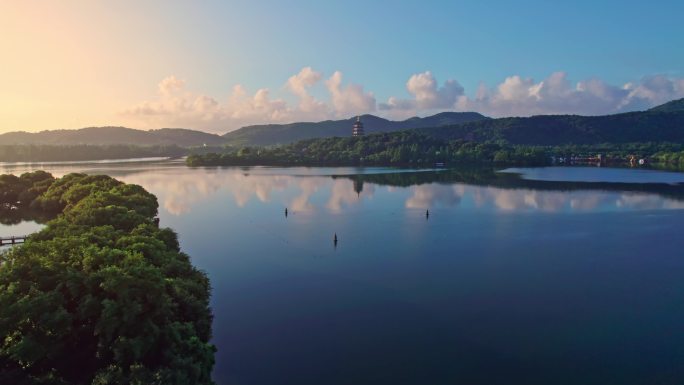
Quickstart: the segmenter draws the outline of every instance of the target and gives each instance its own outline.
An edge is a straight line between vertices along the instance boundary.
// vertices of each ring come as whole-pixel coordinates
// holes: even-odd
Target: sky
[[[69,129],[91,126],[119,125],[142,129],[180,127],[223,133],[245,125],[348,118],[366,112],[396,120],[448,111],[476,111],[492,117],[544,114],[598,115],[645,109],[684,96],[684,2],[680,0],[551,2],[538,0],[498,1],[412,1],[351,0],[339,1],[276,0],[248,1],[123,0],[111,1],[69,0],[0,1],[0,132]]]

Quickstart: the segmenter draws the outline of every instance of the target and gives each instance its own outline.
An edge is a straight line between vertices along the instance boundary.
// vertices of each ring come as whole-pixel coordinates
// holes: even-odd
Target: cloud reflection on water
[[[363,183],[348,178],[321,176],[269,175],[249,174],[239,170],[201,170],[195,169],[182,172],[172,171],[148,173],[144,172],[120,177],[127,182],[140,184],[159,195],[161,206],[172,215],[180,215],[191,211],[193,206],[221,192],[230,196],[238,207],[243,207],[252,199],[265,203],[278,202],[294,211],[326,210],[331,213],[340,213],[346,208],[354,207],[377,196],[382,200],[403,195],[404,207],[408,209],[425,209],[433,207],[455,207],[508,212],[584,212],[600,210],[633,210],[678,209],[684,208],[684,202],[653,193],[592,190],[576,190],[568,191],[515,188],[504,188],[456,183],[452,184],[434,183],[403,187],[391,186],[378,190],[376,184],[367,182]]]
[[[465,193],[465,186],[460,184],[454,185],[428,184],[430,185],[425,185],[413,186],[409,189],[412,190],[412,195],[406,200],[405,207],[408,208],[425,209],[438,205],[442,205],[451,207],[459,205],[460,202]]]
[[[371,198],[375,193],[375,184],[365,183],[361,185],[363,189],[359,189],[358,184],[356,184],[352,181],[347,179],[334,179],[330,188],[330,196],[327,202],[326,207],[330,212],[337,213],[341,212],[344,207],[359,204],[362,200]]]
[[[141,164],[5,165],[2,172],[18,174],[42,168],[58,176],[73,172],[111,175],[123,181],[141,185],[156,195],[162,208],[172,215],[179,216],[189,212],[197,205],[213,197],[224,199],[224,195],[229,197],[237,207],[245,207],[252,199],[264,203],[278,203],[295,211],[325,210],[331,213],[340,213],[370,200],[401,202],[406,209],[425,209],[433,207],[445,207],[465,209],[494,210],[502,212],[575,212],[631,210],[684,209],[684,194],[671,185],[665,193],[656,187],[638,192],[630,191],[591,189],[564,189],[552,186],[553,182],[543,189],[528,188],[524,185],[506,188],[457,182],[451,183],[425,183],[405,187],[412,176],[427,175],[413,172],[389,174],[393,183],[372,183],[368,177],[383,177],[376,169],[365,169],[370,173],[359,177],[351,169],[309,168],[187,168],[183,163],[168,163]],[[603,169],[599,172],[625,174],[632,170]],[[555,170],[561,175],[581,172],[573,168]],[[346,174],[332,178],[331,174]]]

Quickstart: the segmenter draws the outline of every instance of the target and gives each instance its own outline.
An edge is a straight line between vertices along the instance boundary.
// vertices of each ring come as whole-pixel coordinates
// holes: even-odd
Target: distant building
[[[364,135],[364,128],[359,116],[357,116],[357,120],[356,121],[353,125],[352,135],[353,137],[362,136]]]

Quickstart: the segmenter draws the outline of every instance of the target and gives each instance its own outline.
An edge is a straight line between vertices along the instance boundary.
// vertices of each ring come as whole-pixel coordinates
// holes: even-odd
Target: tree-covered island
[[[580,145],[571,144],[551,146],[511,144],[503,140],[480,142],[462,139],[441,139],[412,130],[400,132],[375,134],[357,137],[339,137],[303,140],[289,145],[258,147],[229,148],[221,152],[192,154],[185,159],[188,166],[253,166],[257,165],[294,166],[385,166],[408,167],[432,167],[436,165],[444,165],[448,167],[463,165],[542,166],[558,163],[566,164],[579,163],[627,164],[643,159],[648,162],[672,165],[677,167],[684,166],[684,144],[660,142],[586,144]]]
[[[210,286],[206,275],[192,266],[189,257],[180,250],[176,234],[170,229],[158,227],[156,219],[158,205],[156,197],[137,185],[125,184],[110,177],[101,175],[70,174],[57,179],[44,172],[39,171],[18,176],[0,175],[0,216],[12,211],[29,210],[52,217],[41,231],[30,236],[25,244],[0,254],[0,384],[97,384],[211,384],[215,347],[210,343],[212,316],[209,306]]]

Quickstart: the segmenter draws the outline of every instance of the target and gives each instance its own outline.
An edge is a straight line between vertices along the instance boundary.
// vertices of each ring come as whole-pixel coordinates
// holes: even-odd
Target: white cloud
[[[169,76],[161,81],[158,86],[159,92],[156,100],[143,102],[122,112],[124,116],[134,119],[137,123],[149,128],[170,127],[185,127],[220,132],[224,132],[244,125],[273,122],[281,122],[290,120],[296,117],[296,110],[289,106],[287,102],[279,98],[272,98],[268,89],[262,88],[251,94],[241,85],[235,85],[226,101],[222,103],[212,97],[185,90],[185,83],[174,76]],[[303,103],[314,105],[315,101],[310,100]],[[301,88],[305,94],[305,88]]]
[[[137,119],[154,128],[174,126],[187,126],[203,128],[213,124],[217,120],[221,119],[221,109],[218,101],[206,95],[195,94],[185,91],[185,82],[173,76],[169,76],[161,81],[158,85],[158,99],[153,101],[146,101],[124,111],[123,114]]]
[[[392,110],[403,111],[402,115],[407,115],[416,114],[422,111],[437,110],[448,110],[453,109],[454,105],[458,98],[464,94],[464,88],[455,80],[449,78],[440,88],[437,81],[430,71],[425,72],[412,75],[406,83],[406,87],[408,91],[413,97],[413,99],[402,99],[394,97],[390,97],[387,103],[384,103],[379,106],[381,110]]]
[[[355,84],[350,84],[345,87],[341,87],[342,79],[342,72],[336,71],[326,82],[326,86],[331,96],[331,102],[336,116],[341,116],[345,117],[352,115],[360,114],[374,111],[376,107],[376,101],[373,94],[364,92],[363,87]]]
[[[159,93],[163,95],[168,95],[180,90],[184,87],[186,81],[176,78],[178,77],[171,75],[173,76],[169,76],[161,81],[158,86]]]
[[[309,113],[310,117],[313,118],[326,115],[328,107],[324,102],[317,100],[309,94],[308,89],[318,83],[322,78],[322,74],[313,70],[311,67],[305,67],[297,74],[292,76],[288,79],[287,86],[291,92],[299,98],[299,109],[303,112]]]
[[[404,85],[411,98],[392,96],[384,103],[377,103],[373,93],[367,91],[359,84],[343,84],[343,75],[338,70],[325,80],[323,74],[310,67],[305,67],[287,80],[283,89],[291,95],[292,100],[273,96],[268,88],[261,88],[252,94],[242,85],[235,85],[230,93],[222,99],[187,90],[185,81],[175,76],[166,77],[158,85],[158,95],[154,100],[142,102],[122,112],[131,125],[148,128],[171,127],[185,127],[221,133],[250,124],[285,123],[297,121],[317,121],[336,118],[345,118],[379,109],[381,115],[393,119],[401,119],[417,115],[427,115],[442,111],[476,111],[492,117],[513,116],[527,116],[539,114],[569,114],[598,115],[646,109],[670,100],[684,97],[684,79],[655,75],[621,85],[611,85],[600,79],[587,79],[572,83],[564,72],[556,72],[540,81],[516,75],[510,76],[494,87],[481,84],[472,96],[468,96],[458,81],[450,79],[440,84],[430,71],[413,74]],[[327,92],[327,98],[316,99],[316,89]]]
[[[540,82],[518,76],[507,77],[504,82],[491,89],[481,86],[474,98],[460,96],[454,107],[457,111],[475,111],[495,117],[508,116],[527,116],[541,114],[568,114],[599,115],[646,109],[673,99],[684,97],[684,79],[672,79],[661,75],[643,78],[638,83],[628,83],[622,86],[611,85],[599,79],[590,79],[577,82],[574,86],[568,81],[566,73],[556,72]]]
[[[409,92],[415,96],[416,103],[418,108],[423,109],[450,108],[459,96],[463,95],[464,89],[457,81],[450,79],[445,82],[443,86],[438,87],[437,82],[431,72],[427,71],[426,72],[414,75],[407,81],[407,88]]]
[[[247,125],[255,124],[282,123],[297,121],[315,121],[371,112],[375,110],[376,102],[372,93],[365,92],[362,86],[354,84],[342,86],[342,73],[337,71],[325,82],[330,98],[329,103],[317,99],[308,91],[322,81],[323,74],[305,66],[300,72],[290,77],[284,86],[297,100],[296,105],[292,105],[282,98],[273,98],[269,89],[263,88],[251,94],[241,85],[235,85],[223,104],[213,97],[186,90],[186,82],[173,75],[162,80],[158,85],[158,95],[156,100],[146,101],[121,112],[123,116],[133,120],[134,124],[148,128],[171,127],[186,127],[221,133]]]
[[[224,120],[229,120],[233,122],[256,122],[260,121],[264,122],[279,121],[286,119],[293,113],[284,100],[280,99],[271,99],[269,90],[265,88],[259,89],[254,95],[250,95],[244,87],[240,85],[235,85],[226,105],[220,108]]]
[[[621,106],[622,109],[629,110],[649,108],[654,105],[661,104],[673,99],[684,97],[684,79],[673,79],[660,75],[645,77],[638,84],[628,83],[622,88],[629,92],[627,100]]]

